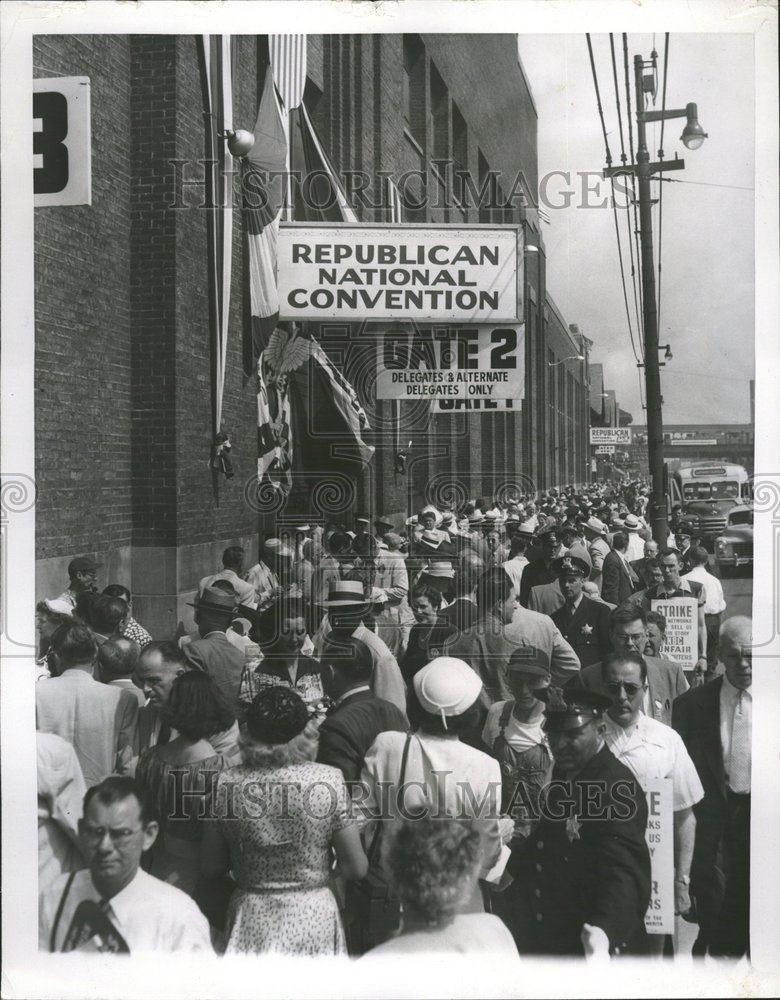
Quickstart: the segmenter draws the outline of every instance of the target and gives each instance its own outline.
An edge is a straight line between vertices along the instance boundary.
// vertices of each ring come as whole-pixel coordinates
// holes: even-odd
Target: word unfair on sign
[[[439,327],[396,334],[387,332],[379,348],[376,399],[493,400],[522,399],[524,390],[524,342],[522,325],[453,328]]]
[[[590,445],[630,445],[632,440],[631,435],[631,428],[627,427],[590,427]]]
[[[651,609],[662,614],[666,621],[666,632],[660,651],[662,657],[682,665],[684,669],[693,669],[698,659],[698,600],[693,597],[678,597],[666,600],[651,600]]]
[[[34,206],[91,205],[91,157],[90,80],[86,77],[63,77],[51,79],[33,79],[33,136]]]
[[[521,230],[516,227],[432,228],[400,225],[377,227],[355,225],[319,226],[294,224],[280,227],[278,251],[278,282],[281,320],[340,319],[344,320],[385,319],[471,323],[516,322],[522,315],[523,259]]]

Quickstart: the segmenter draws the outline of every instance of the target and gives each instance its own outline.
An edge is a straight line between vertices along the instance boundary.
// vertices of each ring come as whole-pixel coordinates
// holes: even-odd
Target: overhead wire
[[[636,165],[634,149],[630,91],[628,49],[627,34],[622,32],[624,65],[628,127],[630,159],[632,166]],[[636,257],[638,264],[641,260],[639,241],[639,227],[637,213],[638,198],[637,197],[635,174],[632,170],[631,179]],[[638,297],[641,308],[642,321],[641,326],[641,344],[642,356],[644,361],[644,346],[643,291],[641,282],[638,282],[639,290]]]
[[[626,227],[630,254],[631,272],[637,328],[637,337],[641,340],[641,326],[637,282],[630,223],[630,207],[626,204]],[[626,164],[626,157],[616,60],[613,34],[610,32],[610,46],[621,149],[621,163]],[[625,291],[625,281],[622,265],[622,252],[618,227],[614,183],[612,178],[612,201],[619,255],[621,262],[621,274],[623,282],[624,297],[626,298],[626,310],[632,349],[638,363],[640,359],[634,341],[634,337],[627,298]]]

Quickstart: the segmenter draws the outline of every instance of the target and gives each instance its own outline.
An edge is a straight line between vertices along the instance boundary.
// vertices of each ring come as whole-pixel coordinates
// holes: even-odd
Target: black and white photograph
[[[2,450],[0,608],[3,788],[3,997],[402,996],[772,996],[780,988],[778,831],[780,547],[777,110],[777,7],[682,3],[292,2],[2,5]]]

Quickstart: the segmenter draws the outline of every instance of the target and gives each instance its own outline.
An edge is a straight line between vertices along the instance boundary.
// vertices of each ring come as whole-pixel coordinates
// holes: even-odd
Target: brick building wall
[[[206,212],[204,208],[204,128],[194,36],[37,36],[34,55],[35,75],[85,75],[91,78],[93,205],[36,211],[36,393],[38,594],[56,594],[66,583],[65,567],[73,554],[91,552],[106,564],[99,583],[120,581],[134,589],[138,614],[159,636],[190,620],[187,604],[201,574],[216,566],[225,545],[240,541],[255,555],[260,521],[245,499],[244,485],[255,474],[256,414],[254,380],[243,373],[241,340],[244,299],[240,210],[234,213],[231,324],[222,423],[230,433],[236,474],[234,480],[214,479],[208,465],[212,431]],[[390,219],[379,172],[421,171],[431,197],[443,186],[432,161],[453,154],[479,189],[484,170],[497,171],[499,193],[509,195],[520,172],[527,195],[537,187],[536,108],[517,57],[515,36],[398,35],[310,36],[306,106],[337,171],[362,171],[368,181],[351,198],[361,221]],[[360,390],[372,425],[376,459],[358,481],[357,507],[403,517],[429,494],[455,485],[454,500],[490,492],[508,479],[540,488],[580,475],[580,451],[561,472],[552,453],[546,357],[555,338],[546,315],[544,242],[535,212],[516,203],[508,209],[455,203],[405,211],[409,221],[516,223],[539,251],[525,255],[526,394],[520,409],[510,413],[437,415],[430,418],[413,404],[401,404],[401,428],[394,426],[394,403],[374,401],[365,378],[378,337],[353,327],[346,348],[315,326],[312,330]],[[262,38],[239,37],[233,120],[238,127],[253,127],[267,52]],[[394,472],[395,451],[413,440],[406,476]],[[405,51],[411,58],[410,116],[406,121]],[[577,391],[568,384],[562,406],[576,406]]]
[[[255,474],[257,432],[254,384],[242,372],[242,252],[240,211],[234,213],[232,307],[222,424],[231,434],[236,478],[215,480],[208,466],[212,433],[206,223],[202,182],[204,174],[204,128],[196,44],[192,36],[36,37],[34,56],[35,76],[62,74],[91,77],[93,205],[36,210],[36,435],[38,595],[57,594],[67,582],[66,564],[74,554],[91,552],[105,564],[98,582],[123,582],[134,591],[136,612],[156,635],[171,634],[179,622],[192,623],[188,602],[202,574],[219,565],[222,548],[239,541],[256,557],[258,517],[245,500],[243,484]],[[239,39],[234,109],[237,121],[253,121],[257,110],[257,41],[250,36]]]

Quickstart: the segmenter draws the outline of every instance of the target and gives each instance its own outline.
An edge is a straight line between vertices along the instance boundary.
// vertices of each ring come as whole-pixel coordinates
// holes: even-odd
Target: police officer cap
[[[591,568],[585,560],[577,555],[573,555],[570,550],[565,555],[554,560],[551,565],[552,570],[559,575],[565,573],[579,575],[586,577],[590,574]]]
[[[577,729],[592,721],[600,719],[603,713],[611,704],[611,700],[597,692],[583,688],[573,688],[568,685],[562,688],[555,686],[539,689],[535,692],[538,698],[546,704],[544,727],[545,732],[557,732]]]

